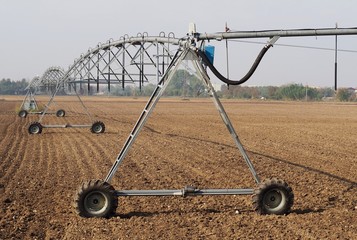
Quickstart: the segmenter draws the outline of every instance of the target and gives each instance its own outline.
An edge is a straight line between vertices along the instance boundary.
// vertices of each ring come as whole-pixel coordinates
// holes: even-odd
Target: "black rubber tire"
[[[100,121],[97,121],[93,123],[91,128],[91,132],[94,133],[98,134],[100,133],[104,133],[105,131],[105,125],[104,123]]]
[[[118,199],[116,195],[113,187],[108,183],[101,180],[91,180],[88,182],[83,183],[81,187],[77,191],[75,195],[74,204],[75,209],[78,214],[82,217],[90,218],[93,217],[100,217],[107,218],[115,214],[116,209],[118,205]]]
[[[18,114],[18,116],[22,118],[26,118],[28,114],[29,113],[25,110],[20,110]]]
[[[56,112],[56,116],[59,117],[65,117],[65,111],[63,109],[60,109]]]
[[[270,179],[264,181],[260,183],[257,189],[255,189],[253,196],[253,206],[255,211],[260,214],[270,214],[281,215],[289,213],[293,204],[294,200],[294,195],[292,190],[285,181],[278,179],[274,178]]]
[[[31,123],[28,129],[29,134],[41,134],[42,132],[42,125],[38,122],[35,122]]]

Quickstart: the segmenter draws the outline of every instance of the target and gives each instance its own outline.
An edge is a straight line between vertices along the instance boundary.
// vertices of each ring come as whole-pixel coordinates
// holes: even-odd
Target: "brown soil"
[[[29,123],[38,119],[38,115],[30,115],[23,120],[14,113],[21,103],[21,98],[0,96],[0,239],[357,239],[357,105],[336,103],[260,102],[222,101],[225,108],[261,179],[276,177],[283,179],[294,189],[295,201],[290,214],[281,216],[273,215],[260,215],[253,211],[251,196],[148,197],[120,197],[116,215],[110,219],[82,218],[76,214],[72,205],[74,193],[83,181],[105,178],[142,109],[145,105],[145,99],[125,99],[98,97],[82,98],[95,118],[106,123],[106,133],[97,135],[90,133],[89,129],[75,128],[46,128],[40,135],[29,135],[27,131]],[[181,189],[185,186],[192,185],[198,188],[256,188],[254,180],[213,105],[209,99],[197,100],[162,99],[111,182],[115,189]],[[66,111],[66,117],[61,119],[51,115],[46,116],[42,122],[59,124],[89,122],[84,114],[76,114],[80,109],[75,100],[58,99]]]

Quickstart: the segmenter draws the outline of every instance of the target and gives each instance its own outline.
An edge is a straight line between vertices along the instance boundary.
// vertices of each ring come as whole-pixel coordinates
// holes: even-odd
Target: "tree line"
[[[265,99],[272,100],[313,101],[319,101],[327,99],[336,99],[340,101],[357,101],[356,93],[354,89],[342,88],[338,89],[336,93],[333,88],[315,88],[294,83],[278,87],[276,86],[233,86],[221,85],[221,89],[216,89],[217,94],[220,98],[235,99]],[[200,97],[207,97],[207,93],[203,84],[194,74],[191,74],[185,70],[178,70],[164,92],[164,96],[173,96],[185,98]],[[128,85],[124,89],[119,86],[113,86],[110,92],[103,90],[107,95],[120,96],[150,96],[156,86],[155,84],[149,83],[140,88]],[[28,83],[25,79],[18,81],[12,81],[9,79],[2,79],[0,82],[0,95],[22,95],[26,94],[25,88],[27,87]]]
[[[223,85],[221,88],[221,96],[224,98],[251,99],[261,99],[282,100],[286,100],[299,101],[303,100],[308,101],[318,101],[336,98],[337,100],[342,101],[357,101],[355,90],[351,88],[341,88],[336,91],[336,93],[334,89],[326,87],[324,88],[317,88],[306,86],[301,85],[303,84],[289,84],[278,87],[274,86],[258,86],[254,87],[242,86],[227,86]]]
[[[356,94],[354,89],[341,88],[336,91],[331,88],[316,88],[294,83],[278,87],[276,86],[233,86],[221,85],[221,89],[216,89],[218,97],[232,99],[267,99],[272,100],[311,101],[319,101],[332,99],[336,99],[340,101],[357,101]],[[178,70],[169,84],[166,89],[164,95],[169,96],[184,97],[206,97],[207,95],[204,84],[193,74],[191,74],[185,70]],[[108,94],[120,96],[150,96],[155,88],[155,84],[148,84],[141,89],[135,88],[137,87],[128,86],[123,89],[119,87],[115,88]]]
[[[28,83],[25,78],[20,81],[13,81],[9,79],[2,79],[0,82],[0,94],[3,95],[21,95],[26,94],[26,90],[25,89],[28,85]]]

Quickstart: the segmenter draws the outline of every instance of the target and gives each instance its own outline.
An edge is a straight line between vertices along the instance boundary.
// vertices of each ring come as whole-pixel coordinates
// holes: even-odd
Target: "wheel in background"
[[[65,111],[63,109],[59,109],[56,113],[56,116],[59,117],[64,117],[65,115]]]
[[[259,184],[258,188],[254,190],[253,201],[254,210],[260,214],[273,214],[280,215],[288,213],[293,205],[294,197],[291,187],[289,187],[287,183],[280,179],[272,178],[274,179],[269,179]]]
[[[98,133],[96,134],[103,133],[104,133],[105,129],[105,125],[104,123],[100,121],[97,121],[93,123],[91,128],[91,132],[94,133]]]
[[[31,134],[38,134],[42,133],[42,125],[38,122],[34,122],[32,123],[31,123],[28,129],[28,132]]]
[[[76,193],[75,197],[74,206],[76,211],[80,216],[89,218],[92,217],[104,217],[106,218],[112,216],[115,212],[118,205],[118,199],[115,195],[115,191],[113,187],[108,183],[101,180],[90,180],[89,182],[83,183]]]
[[[19,110],[18,116],[22,118],[26,118],[28,114],[29,113],[25,110],[21,110],[20,112]]]

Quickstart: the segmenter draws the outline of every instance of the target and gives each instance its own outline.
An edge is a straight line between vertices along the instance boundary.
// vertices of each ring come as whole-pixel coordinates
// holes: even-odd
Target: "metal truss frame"
[[[61,81],[65,73],[65,71],[60,67],[53,66],[48,68],[42,75],[41,77],[37,76],[33,78],[25,89],[27,91],[24,99],[20,107],[19,117],[25,117],[29,114],[43,114],[43,111],[39,110],[37,102],[34,95],[44,93],[47,95],[51,95],[56,88],[58,83]],[[52,112],[48,112],[45,114],[55,114]]]
[[[214,104],[233,139],[238,149],[242,155],[253,176],[256,183],[259,184],[260,180],[255,169],[237,135],[232,124],[219,99],[202,64],[195,50],[189,48],[182,51],[177,52],[177,55],[171,64],[166,75],[162,78],[147,103],[138,120],[134,126],[117,158],[104,181],[109,182],[111,181],[132,145],[134,143],[142,128],[153,111],[157,103],[160,99],[163,93],[170,82],[174,74],[184,59],[185,60],[191,60],[197,72],[197,76],[201,79],[205,86],[208,93],[212,99]],[[176,196],[199,195],[228,195],[249,194],[253,194],[254,189],[197,189],[194,187],[186,187],[180,190],[123,190],[115,191],[115,196],[168,196],[172,195]]]
[[[153,82],[157,84],[171,62],[173,57],[173,53],[177,50],[180,40],[175,38],[171,32],[166,38],[164,33],[154,37],[147,35],[147,32],[134,37],[125,36],[116,41],[111,40],[104,44],[99,44],[93,49],[89,49],[87,53],[80,56],[80,58],[75,60],[58,83],[54,92],[40,118],[35,124],[41,128],[80,128],[93,127],[96,123],[100,122],[104,129],[104,123],[93,120],[88,110],[80,97],[84,90],[84,85],[87,85],[87,93],[91,91],[91,85],[95,85],[98,92],[99,86],[105,84],[110,92],[111,85],[116,84],[124,88],[126,84],[138,84],[140,89],[146,83]],[[74,92],[85,111],[91,123],[89,124],[74,124],[56,125],[50,124],[42,125],[41,123],[60,88],[64,88],[69,95]],[[39,133],[42,131],[35,131]]]
[[[162,76],[151,96],[130,133],[121,150],[104,180],[89,181],[88,183],[84,183],[77,193],[75,201],[77,211],[81,216],[88,217],[107,217],[114,213],[118,203],[116,198],[120,196],[175,196],[202,195],[249,195],[253,194],[253,204],[255,209],[258,213],[269,214],[285,214],[289,212],[294,200],[294,196],[291,188],[282,180],[274,178],[263,182],[261,182],[255,169],[236,133],[232,124],[213,88],[206,70],[208,66],[216,76],[221,80],[227,83],[239,85],[245,82],[254,72],[267,50],[281,37],[319,36],[338,35],[357,35],[357,28],[340,29],[336,28],[332,29],[307,29],[285,30],[252,31],[246,32],[226,32],[210,34],[204,33],[205,34],[197,33],[194,26],[190,25],[190,31],[185,38],[181,39],[176,43],[181,47],[176,53],[166,71]],[[199,189],[189,186],[176,190],[115,190],[110,183],[134,142],[151,114],[177,69],[184,60],[188,60],[192,62],[197,74],[204,84],[208,93],[213,101],[215,106],[249,169],[255,181],[258,186],[255,188],[239,189]],[[221,75],[207,59],[202,50],[196,46],[200,43],[203,47],[205,40],[217,40],[243,38],[264,38],[270,38],[266,46],[263,48],[247,75],[238,81],[228,79]]]
[[[90,92],[90,85],[94,83],[95,87],[98,92],[100,85],[106,85],[109,92],[112,84],[119,84],[123,89],[126,84],[137,84],[141,90],[144,84],[149,82],[154,79],[156,84],[159,80],[172,60],[173,54],[177,49],[174,45],[178,45],[179,41],[171,32],[167,38],[163,33],[156,37],[149,37],[146,33],[140,34],[136,37],[131,37],[125,36],[117,41],[110,40],[105,44],[99,44],[95,49],[89,49],[86,54],[82,54],[80,58],[74,62],[67,72],[66,77],[71,83],[74,83],[73,87],[83,89],[83,85],[87,84],[87,91]]]

